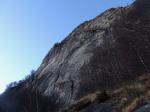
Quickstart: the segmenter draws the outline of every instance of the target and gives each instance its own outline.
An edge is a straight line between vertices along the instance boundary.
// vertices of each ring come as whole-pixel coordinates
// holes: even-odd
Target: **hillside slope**
[[[129,6],[110,9],[93,19],[85,22],[79,26],[65,39],[60,43],[55,44],[53,48],[49,52],[36,72],[32,73],[29,77],[17,84],[11,85],[1,97],[0,100],[0,109],[3,112],[8,112],[12,111],[17,112],[86,112],[150,112],[150,85],[150,15],[150,2],[147,0],[137,0]]]

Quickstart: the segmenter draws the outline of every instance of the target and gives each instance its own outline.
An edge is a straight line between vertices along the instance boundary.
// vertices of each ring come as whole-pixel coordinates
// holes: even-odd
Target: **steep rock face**
[[[106,54],[100,56],[101,53],[106,51],[107,52],[112,47],[113,47],[115,39],[114,38],[111,33],[110,33],[112,29],[110,27],[113,23],[118,17],[121,10],[122,9],[110,9],[103,14],[99,16],[95,19],[88,22],[84,23],[77,28],[62,42],[58,44],[55,45],[46,57],[37,72],[39,81],[40,79],[44,80],[39,83],[39,91],[43,91],[45,95],[50,95],[53,91],[55,94],[58,93],[60,97],[64,99],[66,103],[74,102],[76,98],[78,98],[82,96],[86,93],[94,91],[99,88],[104,85],[102,85],[97,83],[101,83],[103,84],[104,80],[102,79],[105,74],[103,70],[105,65],[102,65],[106,62],[102,59],[108,54],[104,55]],[[99,80],[96,84],[95,82],[99,77]],[[89,85],[93,85],[96,87],[91,86]],[[107,57],[111,56],[111,54]],[[45,82],[46,80],[46,83],[42,83]]]
[[[60,43],[55,44],[53,48],[49,52],[36,72],[35,72],[33,77],[28,79],[20,86],[15,87],[11,93],[12,97],[15,92],[21,92],[21,94],[25,94],[24,89],[31,88],[33,96],[37,96],[37,92],[39,97],[45,96],[48,99],[53,99],[52,104],[57,104],[58,106],[53,109],[50,111],[63,112],[134,112],[142,112],[145,107],[150,104],[143,102],[149,102],[150,100],[149,98],[150,94],[149,89],[150,77],[149,72],[150,74],[150,4],[149,0],[136,0],[132,5],[125,7],[113,8],[106,11],[99,16],[94,19],[85,22],[78,27],[66,38]],[[39,100],[49,105],[48,107],[52,107],[46,100],[42,98]],[[38,105],[35,110],[40,112]],[[29,97],[29,101],[31,104],[31,97]],[[2,100],[0,100],[0,110],[1,108],[1,104]],[[47,109],[44,105],[42,108]],[[10,93],[8,90],[6,94]],[[47,112],[46,110],[41,112]],[[37,98],[34,99],[36,102]],[[52,98],[55,96],[55,99]],[[33,103],[36,104],[37,102]]]
[[[66,105],[71,104],[75,102],[82,97],[92,92],[99,91],[116,89],[122,85],[135,81],[136,77],[149,72],[150,62],[150,37],[149,39],[150,34],[149,30],[150,24],[149,8],[147,4],[147,0],[143,1],[138,0],[130,6],[123,8],[113,8],[106,11],[102,14],[94,19],[86,22],[82,24],[78,27],[64,40],[60,43],[56,44],[50,51],[45,58],[43,62],[37,71],[38,86],[38,90],[48,96],[52,94],[58,94],[59,98],[64,101]]]

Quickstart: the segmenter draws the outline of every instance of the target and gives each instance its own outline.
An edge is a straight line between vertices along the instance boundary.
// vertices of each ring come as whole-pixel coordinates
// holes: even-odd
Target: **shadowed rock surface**
[[[53,48],[49,52],[36,72],[31,74],[31,76],[14,86],[9,88],[0,98],[0,111],[5,112],[10,112],[11,108],[16,110],[14,112],[89,112],[150,112],[146,110],[149,104],[143,102],[148,102],[150,97],[150,85],[150,35],[150,4],[149,0],[136,0],[132,5],[125,7],[113,8],[106,11],[94,19],[85,22],[79,26],[66,38],[60,43],[55,44]],[[9,106],[7,107],[7,105],[15,104],[15,106]],[[6,104],[6,108],[2,106]]]

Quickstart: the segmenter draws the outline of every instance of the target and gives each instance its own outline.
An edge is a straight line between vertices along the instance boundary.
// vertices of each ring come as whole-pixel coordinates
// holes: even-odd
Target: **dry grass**
[[[133,83],[125,86],[116,90],[112,93],[113,96],[117,96],[120,97],[120,104],[117,105],[117,112],[131,112],[139,105],[144,101],[148,101],[146,100],[150,99],[150,86],[149,88],[150,80],[150,74],[145,74],[137,78],[136,82]]]
[[[94,102],[97,98],[99,93],[100,94],[102,93],[100,92],[96,92],[89,94],[83,97],[78,101],[80,102],[85,100],[89,100],[87,101]]]

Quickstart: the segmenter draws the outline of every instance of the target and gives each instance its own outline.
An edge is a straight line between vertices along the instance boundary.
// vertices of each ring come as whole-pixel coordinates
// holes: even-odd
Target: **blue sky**
[[[36,69],[40,64],[42,60],[47,53],[53,45],[54,43],[59,42],[65,38],[73,29],[81,23],[85,21],[93,18],[101,13],[105,10],[112,7],[122,6],[127,5],[133,1],[131,0],[0,0],[0,92],[4,91],[5,88],[8,83],[22,79],[25,76],[29,74],[32,69]]]

